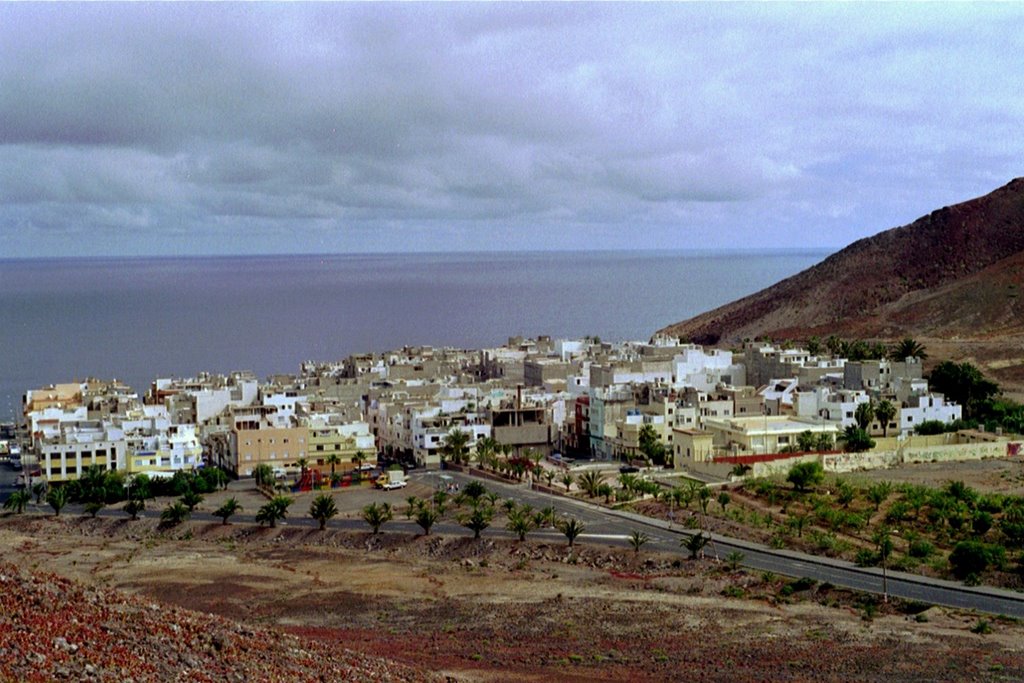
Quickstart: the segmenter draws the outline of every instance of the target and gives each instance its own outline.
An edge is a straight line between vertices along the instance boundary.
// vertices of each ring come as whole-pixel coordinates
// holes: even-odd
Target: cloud
[[[531,4],[9,4],[0,6],[0,227],[13,254],[53,253],[93,234],[87,248],[111,254],[123,249],[237,249],[237,235],[254,235],[246,249],[405,249],[500,243],[503,247],[622,246],[616,235],[628,230],[634,246],[721,246],[838,245],[988,189],[1018,174],[1023,143],[1016,129],[1024,110],[1015,55],[1024,51],[1018,6],[906,5]],[[192,230],[195,240],[163,240]]]

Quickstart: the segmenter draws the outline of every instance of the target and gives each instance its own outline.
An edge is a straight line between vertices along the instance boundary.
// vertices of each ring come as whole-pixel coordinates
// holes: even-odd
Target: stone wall
[[[1020,445],[1015,442],[995,442],[952,445],[944,444],[929,445],[923,437],[919,442],[915,436],[915,445],[893,450],[835,454],[822,456],[822,465],[827,472],[841,473],[862,470],[888,468],[904,464],[919,463],[972,461],[981,459],[1006,457],[1010,452],[1019,449]]]

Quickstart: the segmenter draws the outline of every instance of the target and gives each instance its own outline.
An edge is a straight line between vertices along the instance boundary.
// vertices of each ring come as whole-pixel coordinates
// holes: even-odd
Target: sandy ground
[[[1024,461],[1018,457],[952,463],[931,463],[909,464],[894,468],[857,472],[842,476],[855,481],[890,481],[896,483],[909,483],[940,487],[953,480],[961,480],[970,486],[980,491],[1019,495],[1024,495]]]
[[[22,516],[0,519],[0,543],[7,560],[31,569],[44,569],[97,586],[123,590],[188,609],[209,612],[258,627],[276,629],[369,655],[382,655],[427,672],[441,672],[463,681],[649,681],[690,679],[715,680],[1018,680],[1024,677],[1024,625],[991,619],[991,634],[972,634],[978,615],[904,605],[865,607],[860,596],[823,585],[782,597],[783,578],[731,570],[724,565],[586,544],[570,550],[564,544],[387,533],[376,536],[366,533],[193,522],[161,532],[152,520]]]

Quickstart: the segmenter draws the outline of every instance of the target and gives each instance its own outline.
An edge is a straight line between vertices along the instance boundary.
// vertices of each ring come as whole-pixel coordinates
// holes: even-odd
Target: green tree
[[[145,501],[141,498],[130,498],[123,507],[123,511],[130,516],[130,520],[134,521],[138,519],[138,515],[145,509]]]
[[[468,450],[467,445],[470,439],[470,434],[457,427],[452,427],[446,435],[441,450],[442,457],[447,459],[457,464],[468,461]]]
[[[639,433],[639,448],[641,452],[647,460],[657,466],[663,466],[666,461],[666,450],[660,439],[656,429],[650,424],[643,424]]]
[[[711,540],[711,536],[698,533],[684,538],[679,544],[690,551],[690,559],[697,559],[702,552],[704,548]]]
[[[479,538],[482,531],[489,527],[494,515],[494,511],[493,507],[485,503],[481,503],[473,506],[469,512],[459,517],[459,524],[473,531],[475,540]]]
[[[10,495],[4,503],[3,509],[14,512],[14,514],[22,514],[26,506],[31,501],[31,495],[28,491],[22,490],[17,490]]]
[[[903,361],[909,358],[916,358],[920,360],[926,360],[928,356],[923,345],[911,338],[904,338],[894,345],[889,355],[890,359],[896,361]]]
[[[707,510],[711,496],[711,490],[705,486],[698,489],[698,500],[703,514],[707,515]]]
[[[222,519],[222,525],[228,525],[228,519],[239,511],[243,509],[235,497],[229,497],[217,510],[213,511],[213,515]]]
[[[434,509],[425,505],[421,505],[416,512],[415,517],[416,524],[422,528],[425,535],[429,535],[432,527],[440,518],[439,513]]]
[[[330,466],[330,480],[333,485],[336,481],[336,469],[337,465],[341,464],[341,457],[336,453],[331,453],[326,456],[324,463]]]
[[[854,416],[857,426],[862,430],[867,430],[875,416],[875,411],[873,402],[869,401],[858,404],[855,410]]]
[[[876,513],[891,493],[892,487],[889,482],[879,482],[869,486],[866,494],[868,499],[874,506]]]
[[[799,452],[810,452],[816,450],[817,442],[817,436],[810,430],[805,430],[797,436],[797,446]]]
[[[896,417],[898,411],[894,404],[886,399],[882,399],[875,407],[875,416],[881,423],[883,430],[883,437],[887,437],[887,430],[891,421]]]
[[[569,493],[572,485],[574,482],[574,478],[572,474],[567,471],[562,474],[560,479],[560,483],[564,484],[567,493]]]
[[[810,487],[818,484],[822,482],[824,478],[824,472],[821,464],[816,461],[796,463],[792,466],[787,476],[787,481],[794,485],[795,490],[802,492],[807,491]]]
[[[604,478],[602,474],[595,470],[589,470],[580,475],[577,479],[577,483],[581,490],[587,493],[590,498],[594,498],[598,495],[597,491],[599,486],[603,483]]]
[[[856,498],[856,492],[853,486],[844,480],[837,480],[836,485],[836,495],[837,501],[846,509],[852,501]]]
[[[845,428],[843,434],[844,450],[847,452],[863,452],[869,450],[875,446],[875,442],[864,429],[852,424]]]
[[[310,517],[318,521],[320,530],[324,530],[328,521],[338,514],[338,509],[333,498],[327,494],[320,494],[310,503],[309,513]]]
[[[520,541],[524,541],[527,534],[537,528],[539,519],[543,517],[542,513],[538,513],[538,516],[531,515],[525,510],[521,509],[515,511],[508,516],[506,526],[507,530],[516,535]]]
[[[160,518],[163,525],[173,527],[182,523],[189,518],[189,511],[187,507],[179,501],[169,504],[161,514]]]
[[[822,345],[820,340],[817,336],[813,336],[807,340],[806,347],[807,350],[810,355],[816,356],[820,353],[822,349]]]
[[[373,534],[378,534],[382,526],[393,518],[393,512],[389,503],[373,503],[366,506],[362,509],[362,518],[371,528]],[[321,523],[321,529],[327,523],[325,518]],[[331,500],[332,505],[334,500]],[[335,507],[335,513],[337,512]]]
[[[35,496],[35,501],[36,505],[40,505],[42,498],[48,493],[48,485],[46,481],[39,481],[33,485],[31,490],[33,495]]]
[[[273,469],[269,464],[263,463],[256,466],[253,471],[253,474],[257,487],[272,486],[274,482],[274,474]]]
[[[731,502],[731,498],[729,494],[725,491],[721,491],[718,495],[716,500],[720,506],[723,513],[725,512],[727,505]]]
[[[477,464],[480,469],[483,469],[490,464],[497,450],[499,445],[496,440],[491,437],[484,437],[477,440],[475,449]]]
[[[986,544],[980,541],[966,540],[956,544],[949,556],[948,560],[954,576],[962,580],[979,575],[991,566],[1002,566],[1005,561],[1005,550],[1002,546]]]
[[[742,564],[746,556],[741,551],[735,550],[728,554],[725,559],[730,571],[736,572]]]
[[[46,497],[47,503],[55,510],[55,516],[59,516],[60,512],[67,505],[67,493],[64,487],[53,487],[47,492]]]
[[[565,520],[561,520],[558,525],[559,530],[566,536],[570,549],[574,546],[575,540],[582,534],[585,529],[585,525],[579,520],[575,518],[570,518]]]
[[[486,488],[480,481],[472,481],[465,486],[463,492],[466,496],[474,501],[475,501],[488,493]]]
[[[821,452],[834,450],[834,439],[832,434],[827,432],[822,432],[817,435],[817,442],[814,450]]]
[[[84,510],[91,518],[95,518],[97,515],[106,505],[103,501],[90,501],[84,505]]]
[[[190,513],[204,500],[203,496],[194,491],[189,490],[183,494],[180,499],[181,503],[187,507]]]
[[[930,389],[943,394],[948,400],[962,405],[965,419],[976,418],[981,415],[987,402],[1000,392],[998,385],[986,379],[976,367],[967,362],[958,364],[951,361],[943,361],[934,368],[928,379]]]
[[[629,542],[635,553],[638,555],[642,547],[650,541],[650,537],[649,535],[638,530],[633,530],[629,538]]]
[[[288,508],[293,503],[293,499],[289,497],[281,495],[277,495],[258,509],[256,516],[256,520],[260,525],[267,523],[270,528],[274,528],[277,521],[286,518]]]

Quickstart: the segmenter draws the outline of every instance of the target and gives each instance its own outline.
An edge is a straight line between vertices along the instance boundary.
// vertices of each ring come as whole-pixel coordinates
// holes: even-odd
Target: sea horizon
[[[572,338],[594,335],[612,341],[647,340],[656,330],[751,293],[813,265],[831,253],[821,250],[629,250],[338,254],[121,257],[54,257],[4,260],[0,273],[0,420],[15,417],[25,390],[87,377],[120,378],[142,394],[154,378],[249,370],[260,376],[297,372],[302,361],[338,361],[349,355],[417,345],[479,348],[502,345],[510,336]]]

